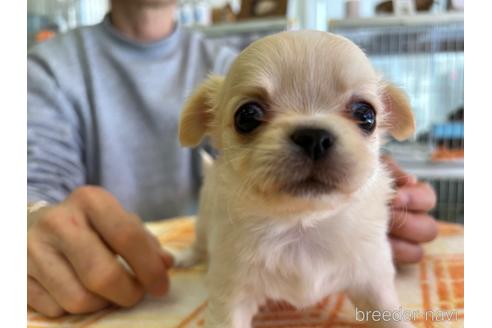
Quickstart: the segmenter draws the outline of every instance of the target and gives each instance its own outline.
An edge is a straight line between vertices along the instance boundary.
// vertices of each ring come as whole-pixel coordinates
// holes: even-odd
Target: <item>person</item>
[[[175,216],[183,213],[198,184],[196,161],[193,151],[180,148],[177,142],[177,119],[186,95],[210,72],[224,74],[237,52],[203,38],[200,34],[181,29],[173,20],[177,1],[163,0],[112,0],[110,12],[99,25],[79,28],[34,47],[28,54],[28,189],[27,273],[28,305],[35,310],[53,318],[66,313],[91,313],[112,304],[126,307],[133,306],[147,293],[157,296],[164,295],[169,287],[167,271],[172,265],[172,258],[161,249],[156,239],[145,228],[141,221]],[[396,263],[414,263],[422,257],[422,243],[434,239],[437,233],[435,221],[426,213],[435,205],[435,194],[430,186],[405,173],[390,159],[386,159],[396,179],[397,192],[393,204],[390,238]],[[132,269],[132,273],[125,269],[126,264]]]

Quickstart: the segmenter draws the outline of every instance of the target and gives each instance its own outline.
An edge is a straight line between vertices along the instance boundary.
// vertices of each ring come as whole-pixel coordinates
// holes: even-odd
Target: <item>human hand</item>
[[[28,305],[37,311],[51,317],[59,316],[66,312],[73,313],[87,313],[97,311],[111,304],[127,307],[135,305],[147,291],[154,296],[160,296],[166,293],[169,287],[167,271],[172,265],[172,257],[162,250],[157,239],[146,230],[137,216],[127,212],[110,193],[99,187],[85,186],[76,190],[60,204],[40,209],[28,217],[27,246],[28,269],[27,274]],[[131,270],[127,269],[117,255],[124,259]]]
[[[419,182],[415,176],[410,175],[402,170],[390,157],[383,158],[395,180],[396,195],[392,203],[391,217],[389,229],[389,237],[393,252],[394,261],[398,264],[415,263],[420,261],[423,256],[423,250],[421,243],[428,242],[436,238],[438,231],[437,222],[427,213],[436,205],[436,195],[432,187],[427,183]]]

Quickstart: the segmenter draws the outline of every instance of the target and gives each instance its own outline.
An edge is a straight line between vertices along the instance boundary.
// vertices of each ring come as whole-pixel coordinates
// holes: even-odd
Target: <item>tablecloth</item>
[[[439,238],[425,245],[425,255],[421,263],[399,267],[396,283],[399,295],[405,312],[392,315],[405,315],[413,318],[414,326],[423,328],[444,327],[463,327],[464,313],[464,267],[463,226],[446,223],[439,223]],[[171,269],[171,288],[169,294],[160,299],[148,296],[136,306],[130,309],[112,307],[90,315],[67,315],[53,320],[33,311],[28,308],[27,317],[28,327],[141,327],[180,328],[202,327],[204,323],[204,310],[208,304],[204,280],[205,267],[201,265],[190,269]],[[356,320],[355,308],[343,294],[329,295],[315,306],[307,309],[297,310],[286,304],[273,303],[263,306],[255,317],[253,323],[255,328],[273,328],[288,327],[292,328],[323,327],[367,327],[366,323]],[[188,217],[157,222],[148,224],[148,228],[157,235],[161,243],[170,247],[180,248],[188,246],[194,238],[194,218]]]

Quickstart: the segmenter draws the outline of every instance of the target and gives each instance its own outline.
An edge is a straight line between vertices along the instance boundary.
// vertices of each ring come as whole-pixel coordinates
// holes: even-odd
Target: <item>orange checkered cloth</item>
[[[464,281],[463,226],[459,225],[440,223],[439,238],[425,246],[425,257],[421,263],[400,268],[397,277],[397,288],[404,310],[390,315],[411,317],[415,326],[424,328],[441,327],[463,327],[464,307]],[[203,278],[205,270],[204,265],[188,269],[174,269],[170,272],[172,285],[169,294],[161,299],[147,297],[134,308],[126,309],[112,307],[90,315],[68,315],[55,319],[49,319],[29,309],[27,313],[28,327],[155,327],[163,328],[177,327],[203,327],[207,296]],[[286,304],[270,303],[262,307],[253,322],[255,328],[294,327],[299,328],[316,327],[366,327],[368,323],[357,319],[355,308],[343,294],[329,295],[317,305],[307,309],[297,310]],[[194,238],[194,218],[180,218],[148,224],[148,228],[159,237],[162,244],[171,247],[180,248],[188,246]]]

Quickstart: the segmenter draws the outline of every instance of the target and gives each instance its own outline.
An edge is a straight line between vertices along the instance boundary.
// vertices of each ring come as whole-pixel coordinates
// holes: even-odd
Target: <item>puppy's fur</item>
[[[376,73],[364,53],[347,39],[325,32],[301,31],[280,33],[254,42],[239,55],[225,78],[212,75],[189,99],[182,114],[179,135],[182,146],[196,146],[207,135],[220,154],[217,159],[206,171],[204,185],[201,193],[196,242],[188,252],[176,255],[177,265],[190,265],[199,260],[208,258],[207,282],[209,291],[206,327],[250,327],[253,315],[266,299],[284,300],[298,307],[313,305],[329,294],[345,290],[360,310],[398,310],[399,306],[394,284],[394,271],[390,246],[386,236],[389,216],[388,203],[392,195],[392,182],[387,169],[381,161],[379,151],[382,137],[388,132],[399,140],[409,137],[414,131],[414,120],[407,98],[399,89],[384,81]],[[288,137],[301,127],[330,130],[336,140],[327,159],[315,163],[304,156]],[[249,101],[260,103],[266,112],[261,125],[251,133],[239,133],[235,127],[235,113],[240,106]],[[350,114],[351,103],[362,100],[371,104],[376,112],[376,129],[371,133],[363,132]],[[377,324],[393,327],[410,327],[407,322],[381,322]]]

